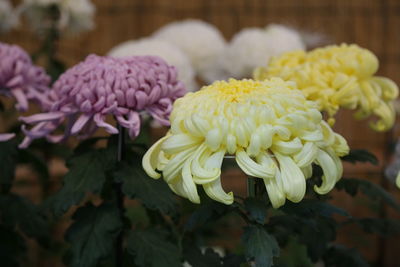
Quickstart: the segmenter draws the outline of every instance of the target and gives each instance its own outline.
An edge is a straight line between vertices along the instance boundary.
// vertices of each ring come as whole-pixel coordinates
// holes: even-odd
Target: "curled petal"
[[[81,131],[82,129],[91,118],[91,115],[88,115],[84,114],[83,116],[82,114],[74,124],[71,130],[71,133],[74,134],[75,134]]]
[[[171,182],[178,177],[178,175],[181,171],[183,167],[183,166],[188,158],[192,157],[193,152],[198,148],[196,147],[192,147],[188,149],[174,155],[171,160],[167,163],[163,171],[163,177],[167,183]]]
[[[308,165],[311,165],[315,158],[317,154],[318,148],[315,144],[311,142],[307,142],[303,147],[303,149],[293,156],[293,158],[297,165],[301,168]]]
[[[248,175],[253,177],[264,178],[273,178],[273,177],[275,173],[275,169],[273,168],[268,168],[264,165],[259,164],[249,157],[247,153],[242,149],[238,149],[236,153],[236,161],[241,169]]]
[[[274,150],[274,153],[279,163],[281,174],[283,188],[287,198],[293,202],[298,202],[302,200],[305,194],[306,188],[306,184],[304,175],[300,168],[296,164],[290,157],[277,153]]]
[[[94,121],[98,127],[106,128],[105,129],[106,131],[111,134],[118,134],[118,129],[111,125],[106,122],[105,123],[105,119],[103,115],[97,113],[97,114],[94,115]]]
[[[161,177],[160,173],[156,172],[157,165],[159,154],[161,150],[161,147],[163,143],[169,136],[170,135],[166,135],[166,136],[160,139],[147,151],[143,157],[142,162],[143,169],[144,169],[147,174],[148,175],[153,178],[157,179]]]
[[[322,169],[324,174],[322,177],[322,183],[319,187],[315,185],[314,188],[315,191],[320,194],[325,194],[332,190],[335,184],[338,179],[338,171],[337,166],[331,156],[323,150],[319,149],[317,155],[316,159],[316,163],[321,166]]]
[[[8,141],[9,140],[15,137],[15,134],[11,133],[12,134],[5,133],[7,134],[0,134],[0,142]]]
[[[190,201],[194,203],[200,203],[200,198],[197,191],[196,184],[194,183],[191,171],[191,164],[193,159],[189,160],[186,160],[182,170],[182,179],[183,183],[182,184],[184,193]]]
[[[296,137],[296,138],[290,141],[284,142],[286,141],[281,141],[279,140],[273,143],[272,148],[274,151],[278,151],[280,153],[289,155],[292,154],[296,153],[300,150],[301,150],[303,146],[299,138]]]
[[[274,209],[281,207],[285,202],[286,198],[282,184],[282,182],[281,175],[279,170],[277,170],[276,173],[275,179],[264,179],[265,186],[268,194],[268,196],[272,205]]]
[[[51,121],[60,119],[66,116],[65,115],[63,112],[52,112],[50,113],[44,113],[36,114],[31,116],[25,117],[19,117],[19,120],[25,123],[29,124],[33,124],[38,122],[47,121]]]
[[[221,173],[221,169],[216,167],[211,167],[218,163],[222,164],[222,160],[224,156],[225,151],[219,151],[214,153],[210,156],[211,152],[204,143],[198,149],[195,154],[192,163],[192,168],[193,178],[196,184],[204,184],[209,183],[220,177]]]
[[[192,147],[194,146],[198,146],[201,140],[192,136],[185,134],[179,134],[175,135],[171,135],[163,144],[162,147],[163,151],[167,153],[168,154],[175,154]]]

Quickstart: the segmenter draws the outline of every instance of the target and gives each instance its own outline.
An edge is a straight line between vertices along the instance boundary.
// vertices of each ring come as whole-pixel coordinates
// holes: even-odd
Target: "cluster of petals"
[[[200,20],[188,19],[171,23],[164,26],[154,33],[152,37],[157,39],[161,39],[177,46],[188,56],[196,72],[201,79],[208,83],[212,82],[221,77],[221,68],[219,60],[220,56],[223,52],[226,46],[226,42],[219,30],[215,26]]]
[[[0,43],[0,94],[8,97],[12,97],[17,101],[16,109],[21,112],[27,111],[29,107],[29,101],[37,102],[37,103],[42,104],[46,94],[49,90],[50,78],[41,67],[33,65],[30,57],[23,49],[15,45],[9,45],[4,43]],[[0,140],[7,140],[13,137],[13,134],[0,134]]]
[[[50,28],[54,22],[52,21],[57,14],[50,8],[57,7],[59,14],[56,23],[57,29],[63,32],[72,34],[90,30],[94,27],[94,21],[95,7],[90,0],[24,0],[23,2],[22,9],[32,27],[36,30],[41,31]]]
[[[197,185],[202,185],[207,195],[214,200],[230,205],[234,200],[233,192],[226,193],[221,186],[221,165],[226,155],[234,156],[238,165],[247,175],[263,179],[272,205],[277,208],[283,205],[287,199],[296,203],[303,199],[306,189],[306,179],[312,176],[312,163],[318,164],[324,172],[321,185],[313,187],[318,194],[328,193],[342,176],[342,164],[339,157],[347,154],[349,149],[345,139],[333,131],[324,120],[315,102],[306,100],[303,94],[297,90],[294,82],[286,82],[278,78],[263,81],[241,80],[218,81],[194,93],[189,93],[175,102],[170,119],[171,123],[171,130],[147,151],[143,159],[143,167],[149,176],[156,179],[162,177],[175,193],[198,204],[200,200],[197,190]]]
[[[272,24],[264,28],[246,28],[235,34],[224,52],[222,59],[222,65],[225,71],[230,77],[237,78],[247,78],[251,77],[253,70],[257,67],[263,66],[269,61],[271,57],[280,55],[281,53],[301,49],[305,49],[305,45],[300,35],[297,31],[282,25]]]
[[[178,79],[184,83],[186,88],[190,91],[195,91],[199,89],[199,87],[195,79],[195,72],[187,55],[179,48],[173,44],[163,40],[150,38],[143,38],[143,39],[128,41],[122,43],[112,48],[108,55],[116,57],[137,56],[143,56],[147,55],[158,56],[164,59],[167,63],[176,67],[178,72]]]
[[[71,135],[90,136],[99,128],[104,128],[109,134],[118,134],[118,129],[106,121],[107,116],[114,117],[118,124],[129,130],[130,137],[134,138],[139,134],[141,121],[140,112],[147,112],[157,121],[164,125],[169,125],[168,119],[174,100],[186,93],[183,83],[177,80],[177,72],[175,67],[169,65],[161,58],[150,56],[134,56],[121,59],[110,57],[102,57],[90,54],[84,61],[68,70],[56,82],[47,97],[46,112],[20,118],[25,124],[35,125],[29,130],[23,124],[23,130],[26,136],[20,147],[25,148],[35,139],[44,137],[53,142],[58,142]],[[54,135],[54,131],[66,121],[65,132],[60,135]]]
[[[393,105],[393,101],[398,95],[398,88],[396,84],[389,79],[384,77],[374,76],[378,69],[379,62],[375,55],[371,52],[356,45],[351,45],[343,44],[339,46],[334,45],[316,49],[309,52],[301,51],[289,52],[273,59],[266,68],[261,67],[255,70],[254,75],[255,79],[261,80],[271,77],[280,77],[286,80],[296,81],[298,88],[304,93],[307,98],[318,102],[321,110],[327,112],[330,118],[330,124],[334,123],[333,117],[341,107],[349,109],[358,109],[354,116],[358,119],[362,119],[374,115],[379,119],[370,123],[371,128],[377,131],[384,131],[389,129],[393,126],[395,119],[395,114]]]

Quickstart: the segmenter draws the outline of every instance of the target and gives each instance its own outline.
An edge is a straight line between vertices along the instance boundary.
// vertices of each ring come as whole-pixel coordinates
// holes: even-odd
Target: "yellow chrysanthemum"
[[[294,82],[285,82],[278,78],[263,81],[243,80],[218,81],[194,93],[190,93],[176,101],[170,118],[171,128],[168,134],[152,146],[143,158],[143,166],[148,175],[156,179],[162,176],[175,193],[196,203],[201,202],[195,185],[202,185],[208,196],[217,201],[227,204],[233,203],[233,192],[225,193],[221,185],[221,165],[225,155],[235,155],[237,164],[247,175],[263,179],[272,205],[276,208],[284,204],[286,198],[294,202],[300,202],[306,193],[306,178],[310,178],[312,170],[311,165],[315,163],[321,166],[324,173],[322,184],[314,188],[317,193],[324,194],[330,191],[342,174],[342,166],[339,156],[347,154],[349,149],[344,138],[332,131],[328,124],[324,122],[315,102],[307,101],[302,93],[296,89]]]
[[[389,79],[383,77],[373,76],[378,69],[379,62],[375,55],[371,52],[356,45],[351,45],[343,44],[339,46],[328,46],[324,48],[319,48],[309,52],[301,51],[288,52],[271,60],[267,68],[262,67],[255,70],[254,75],[255,79],[260,80],[272,77],[280,77],[286,80],[296,81],[298,87],[305,95],[307,99],[317,101],[320,105],[319,109],[327,112],[330,118],[329,123],[334,124],[333,117],[340,107],[351,109],[359,109],[354,116],[358,119],[362,119],[374,114],[380,119],[370,124],[371,128],[377,131],[384,131],[389,129],[394,125],[395,115],[393,101],[398,95],[398,88],[396,84]]]

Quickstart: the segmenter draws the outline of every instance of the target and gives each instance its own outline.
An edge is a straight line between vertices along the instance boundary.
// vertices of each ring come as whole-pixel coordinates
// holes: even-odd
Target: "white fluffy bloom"
[[[231,77],[238,78],[246,78],[251,77],[253,70],[258,67],[266,65],[266,64],[272,56],[276,56],[284,52],[300,49],[305,49],[305,45],[302,41],[300,34],[293,30],[284,26],[272,24],[265,29],[259,28],[247,28],[242,30],[233,37],[224,54],[222,61],[225,69]]]
[[[195,73],[189,59],[186,54],[173,44],[166,41],[155,39],[148,38],[144,38],[139,40],[128,41],[120,44],[113,48],[108,54],[109,55],[115,57],[120,57],[140,55],[151,55],[158,56],[164,59],[167,63],[176,67],[178,71],[178,77],[186,86],[189,91],[195,91],[200,89],[195,80]]]
[[[57,7],[60,13],[57,25],[60,31],[72,34],[92,29],[95,26],[93,21],[95,12],[95,7],[90,0],[24,0],[23,10],[27,17],[32,27],[36,30],[41,30],[49,28],[51,25],[51,16],[55,15],[50,13],[54,11],[49,9],[53,6]]]
[[[220,56],[226,47],[226,43],[222,35],[216,27],[208,23],[198,20],[189,19],[187,20],[171,23],[161,28],[152,35],[156,38],[162,39],[174,44],[187,54],[190,59],[195,70],[201,79],[207,82],[211,82],[217,79],[221,79],[222,72],[221,74]]]
[[[18,17],[11,4],[8,0],[1,0],[0,3],[0,33],[8,31],[15,26],[18,22]]]

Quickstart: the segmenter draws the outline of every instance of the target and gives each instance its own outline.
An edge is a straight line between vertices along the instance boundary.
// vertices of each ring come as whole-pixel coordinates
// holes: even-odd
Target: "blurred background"
[[[148,36],[167,23],[188,18],[201,19],[216,26],[228,42],[235,33],[246,27],[263,27],[271,23],[282,24],[311,35],[322,36],[325,44],[355,43],[374,52],[380,60],[379,74],[390,78],[400,84],[400,0],[331,0],[327,1],[315,0],[214,0],[92,0],[96,7],[95,26],[93,30],[74,36],[60,39],[56,57],[69,67],[84,59],[90,53],[104,55],[112,48],[122,42]],[[347,139],[351,148],[361,148],[369,150],[379,157],[379,165],[363,164],[345,166],[345,177],[363,177],[379,183],[393,194],[400,200],[400,195],[391,182],[383,176],[384,169],[391,161],[395,143],[399,134],[400,123],[392,130],[383,134],[372,131],[364,121],[355,121],[352,117],[352,112],[340,112],[337,116],[337,123],[334,128]],[[400,249],[399,240],[384,240],[376,237],[366,240],[364,236],[357,236],[357,229],[347,229],[341,234],[340,241],[361,250],[368,259],[377,263],[377,266],[399,266],[397,254]],[[5,34],[0,35],[0,41],[17,44],[32,53],[38,50],[41,43],[37,36],[26,27],[26,22],[21,21],[22,26]],[[362,197],[352,199],[337,191],[334,202],[345,207],[354,215],[368,215],[371,209]],[[20,169],[19,176],[30,177],[31,182],[21,190],[37,203],[42,199],[41,190],[28,170]],[[225,186],[240,192],[245,186],[245,179],[240,173],[232,172],[225,175]],[[51,164],[55,184],[60,183],[60,178],[65,171],[62,161]],[[380,207],[376,207],[379,216],[394,216],[391,212]],[[39,262],[37,251],[33,248],[30,255]],[[62,227],[54,232],[62,237]],[[153,139],[160,133],[155,132]]]

